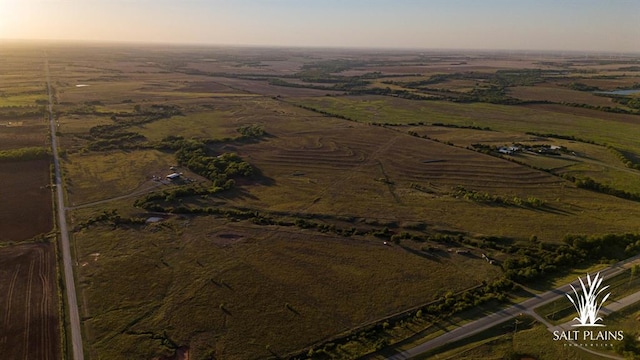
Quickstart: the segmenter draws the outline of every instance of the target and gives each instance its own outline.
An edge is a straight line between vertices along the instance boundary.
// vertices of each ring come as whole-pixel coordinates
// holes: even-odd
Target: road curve
[[[509,307],[487,316],[454,329],[444,334],[419,345],[415,347],[388,357],[387,360],[402,360],[409,359],[451,342],[457,341],[473,335],[506,321],[514,318],[522,313],[533,314],[533,309],[562,297],[571,290],[569,283],[562,286],[531,298],[521,303]],[[601,275],[606,278],[617,275],[627,269],[633,264],[640,261],[640,255],[638,255],[615,264],[599,271]],[[577,287],[577,279],[573,284]]]
[[[70,249],[70,243],[67,229],[63,187],[57,146],[56,127],[52,106],[53,102],[52,97],[48,60],[45,58],[45,67],[48,97],[48,114],[50,126],[52,151],[53,155],[55,176],[55,185],[57,196],[57,210],[62,252],[65,286],[66,290],[70,325],[73,356],[73,360],[84,360],[81,331],[73,271],[72,259]]]

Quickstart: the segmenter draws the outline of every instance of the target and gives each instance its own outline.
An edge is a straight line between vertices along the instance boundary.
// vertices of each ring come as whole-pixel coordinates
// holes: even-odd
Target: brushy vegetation
[[[258,139],[266,135],[266,133],[264,129],[261,125],[255,124],[251,124],[253,125],[247,125],[241,126],[236,130],[246,139]]]
[[[573,90],[590,92],[597,91],[601,91],[600,87],[594,86],[590,86],[583,83],[577,82],[571,82],[567,87]]]
[[[589,139],[585,139],[571,135],[564,135],[551,133],[531,132],[527,132],[524,134],[535,136],[547,138],[553,138],[567,140],[580,142],[590,144],[602,145],[598,144],[594,141]]]
[[[452,191],[451,196],[458,198],[462,198],[466,200],[470,200],[476,202],[500,205],[536,208],[541,208],[545,206],[546,202],[536,197],[530,196],[526,199],[523,199],[517,196],[507,198],[499,195],[492,195],[486,192],[481,192],[473,190],[468,190],[461,186],[458,186]]]
[[[162,145],[176,150],[175,156],[179,164],[188,168],[192,171],[212,181],[214,187],[231,188],[233,185],[233,178],[240,176],[248,177],[254,173],[253,167],[248,163],[242,160],[237,154],[231,153],[224,153],[216,155],[212,154],[206,144],[200,141],[192,139],[188,140],[181,137],[170,137],[163,139]]]
[[[93,151],[101,151],[117,149],[136,149],[145,147],[146,138],[142,135],[136,132],[128,130],[129,128],[153,122],[158,120],[165,119],[182,114],[181,110],[176,106],[168,105],[160,106],[153,106],[146,112],[139,111],[139,115],[131,118],[131,114],[125,113],[126,117],[112,115],[113,124],[107,125],[99,125],[90,129],[87,138],[88,142],[87,149]]]
[[[612,146],[607,146],[607,147],[613,154],[617,156],[620,161],[624,163],[627,168],[635,169],[636,170],[640,170],[640,163],[639,163],[633,158],[627,155],[626,153],[619,150]]]
[[[0,162],[21,161],[48,159],[52,156],[50,150],[42,147],[29,147],[27,148],[14,149],[8,150],[4,150],[0,151]]]
[[[432,124],[432,126],[446,127],[449,128],[470,129],[474,130],[487,131],[492,131],[491,127],[485,126],[464,125],[451,124],[447,124],[438,122]]]
[[[599,182],[589,177],[576,177],[568,175],[563,176],[563,177],[574,182],[579,188],[585,189],[617,197],[634,201],[640,201],[640,194],[618,189],[614,188],[610,186]]]
[[[168,202],[184,197],[215,194],[232,189],[235,185],[235,179],[252,177],[255,168],[234,153],[222,153],[214,156],[204,142],[196,140],[188,140],[181,137],[172,136],[162,140],[158,147],[176,150],[175,154],[178,164],[187,168],[195,173],[204,177],[211,181],[209,187],[197,184],[185,185],[162,191],[148,194],[135,202],[135,206],[155,211],[176,212],[188,212],[186,208],[180,207],[176,209],[163,207],[153,202],[161,200]]]

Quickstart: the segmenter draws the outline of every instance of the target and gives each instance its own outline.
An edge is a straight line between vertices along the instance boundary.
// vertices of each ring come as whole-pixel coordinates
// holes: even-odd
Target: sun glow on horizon
[[[23,31],[23,30],[28,28],[32,30],[39,28],[39,24],[33,22],[33,14],[30,10],[32,4],[28,1],[10,0],[0,0],[0,39],[19,39],[27,37]]]
[[[627,1],[604,4],[598,0],[585,0],[578,5],[572,0],[530,0],[526,1],[490,0],[479,2],[472,0],[435,0],[422,2],[413,0],[327,0],[323,2],[292,0],[233,0],[186,1],[168,0],[0,0],[0,39],[31,40],[65,40],[121,42],[183,43],[230,45],[344,47],[485,49],[640,52],[640,2]]]

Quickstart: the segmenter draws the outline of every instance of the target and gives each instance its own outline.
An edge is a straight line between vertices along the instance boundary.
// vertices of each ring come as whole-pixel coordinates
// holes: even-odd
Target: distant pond
[[[599,94],[616,95],[632,95],[638,93],[640,93],[640,89],[627,89],[626,90],[622,90],[602,91],[596,91],[595,93]]]

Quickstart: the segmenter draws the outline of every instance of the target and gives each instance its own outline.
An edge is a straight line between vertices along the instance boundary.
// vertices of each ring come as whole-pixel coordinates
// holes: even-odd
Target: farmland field
[[[0,175],[3,179],[3,188],[13,190],[0,192],[0,201],[4,204],[0,212],[3,221],[0,225],[0,241],[5,242],[29,239],[39,234],[49,232],[53,225],[52,221],[51,192],[49,186],[49,161],[37,160],[6,163],[0,163]]]
[[[60,359],[61,343],[58,310],[58,301],[56,279],[55,251],[54,246],[47,244],[26,244],[0,248],[0,269],[1,279],[7,279],[0,284],[0,303],[3,304],[2,311],[2,326],[0,330],[0,347],[4,358],[11,359],[35,358],[40,359]]]
[[[41,51],[36,48],[3,46],[1,50],[0,78],[0,204],[0,300],[2,315],[2,325],[0,329],[0,351],[5,359],[42,359],[57,360],[64,356],[60,311],[55,235],[50,234],[54,229],[53,216],[48,129],[44,108],[47,100]]]
[[[0,65],[0,180],[1,187],[0,198],[2,205],[0,212],[0,242],[19,241],[27,240],[38,235],[52,230],[52,211],[48,156],[46,154],[48,130],[43,111],[46,100],[46,94],[42,79],[43,63],[33,55],[38,53],[36,49],[24,48],[22,49],[5,49],[4,60]],[[32,153],[36,149],[40,152],[38,156],[23,155]]]
[[[634,77],[616,71],[639,60],[625,56],[613,67],[547,55],[516,59],[502,54],[429,54],[308,49],[176,48],[93,47],[59,44],[48,49],[69,214],[73,247],[77,257],[79,299],[88,359],[175,358],[186,352],[191,359],[326,358],[356,358],[447,325],[450,317],[481,305],[494,310],[517,297],[517,288],[564,277],[574,265],[586,268],[632,255],[635,242],[583,250],[566,239],[583,234],[591,241],[637,235],[640,195],[637,133],[640,116],[633,100],[593,95],[589,90],[594,71],[616,78],[616,82],[598,84],[603,91],[633,85]],[[542,357],[534,347],[523,347],[532,358]]]

